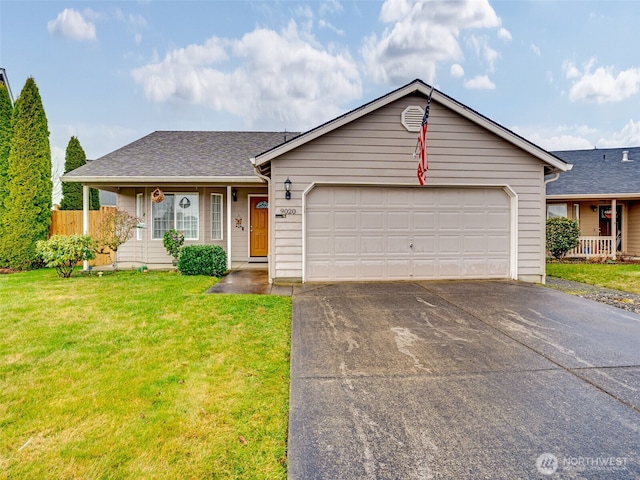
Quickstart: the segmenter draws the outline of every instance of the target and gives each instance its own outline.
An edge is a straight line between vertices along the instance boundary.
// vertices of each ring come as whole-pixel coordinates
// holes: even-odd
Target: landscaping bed
[[[571,262],[555,262],[547,264],[547,278],[546,283],[548,287],[610,305],[635,313],[640,314],[640,264],[633,262],[595,264],[575,261]]]

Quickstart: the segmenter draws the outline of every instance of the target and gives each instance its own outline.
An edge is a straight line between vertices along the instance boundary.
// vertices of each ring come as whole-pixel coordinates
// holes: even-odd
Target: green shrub
[[[556,259],[560,259],[570,250],[576,247],[579,243],[580,231],[578,222],[564,217],[554,217],[548,219],[546,225],[546,245],[547,249]]]
[[[180,255],[180,251],[184,243],[184,234],[174,229],[166,231],[163,238],[163,244],[168,253],[177,261]]]
[[[204,275],[221,277],[227,270],[226,261],[227,263],[226,253],[222,247],[214,245],[193,245],[191,246],[186,246],[181,249],[178,265],[178,270],[185,275]]]
[[[36,248],[37,252],[42,258],[46,266],[51,268],[55,268],[59,276],[67,278],[71,276],[74,266],[81,261],[95,259],[96,242],[88,235],[76,235],[68,236],[54,235],[49,240],[36,242]]]

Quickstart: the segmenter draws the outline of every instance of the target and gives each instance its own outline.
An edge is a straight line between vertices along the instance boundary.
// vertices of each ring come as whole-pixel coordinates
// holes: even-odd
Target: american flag
[[[420,185],[424,185],[426,178],[426,174],[428,169],[426,135],[427,136],[428,121],[431,98],[431,93],[427,100],[427,104],[425,108],[425,112],[422,121],[418,139],[419,159],[417,169],[417,175]]]

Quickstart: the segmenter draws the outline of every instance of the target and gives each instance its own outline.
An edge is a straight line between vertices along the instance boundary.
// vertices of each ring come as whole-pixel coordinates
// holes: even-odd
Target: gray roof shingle
[[[237,132],[201,131],[156,131],[98,159],[90,162],[66,174],[64,179],[71,180],[75,177],[207,177],[231,177],[256,176],[249,159],[265,151],[294,138],[298,134],[289,132],[253,132],[241,131]]]
[[[556,156],[573,165],[572,170],[561,174],[558,180],[551,182],[547,185],[547,195],[584,195],[621,194],[636,193],[640,195],[640,147],[621,148],[563,151],[551,152]],[[628,151],[629,162],[622,162],[623,151]]]

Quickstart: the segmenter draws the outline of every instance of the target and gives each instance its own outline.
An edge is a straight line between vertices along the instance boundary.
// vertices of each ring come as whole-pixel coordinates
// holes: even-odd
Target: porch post
[[[89,197],[90,199],[89,192],[89,186],[83,184],[83,235],[89,235]],[[88,260],[84,260],[83,265],[83,270],[87,271],[89,267]]]
[[[615,198],[611,200],[611,221],[612,243],[612,259],[616,261],[617,249],[617,202]]]
[[[232,255],[232,249],[231,232],[232,234],[231,216],[232,188],[229,184],[227,187],[226,203],[227,209],[226,213],[227,239],[227,269],[231,271],[232,261],[231,259]]]

